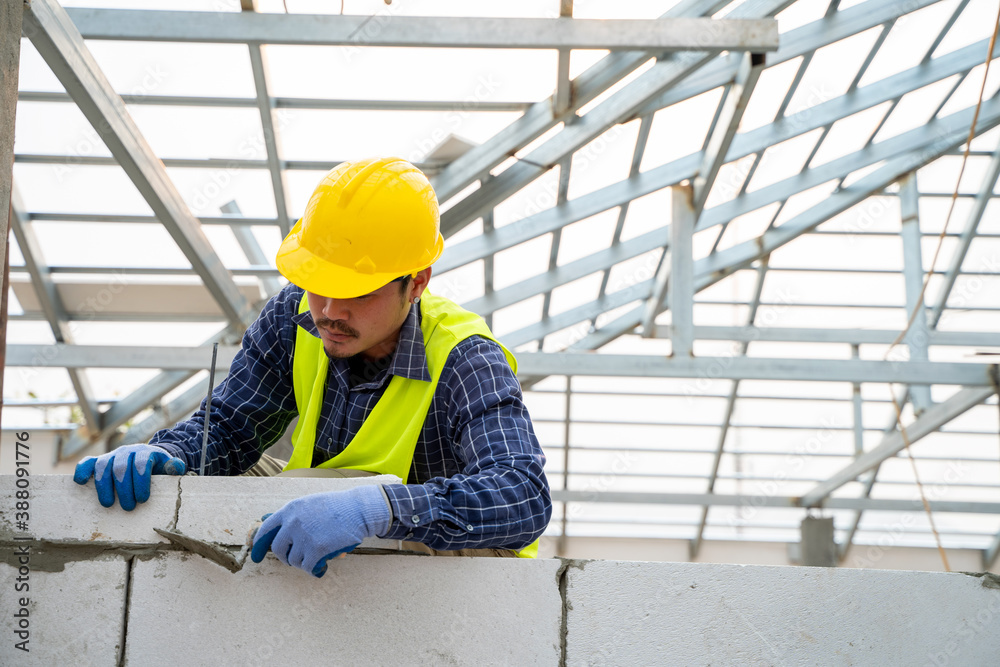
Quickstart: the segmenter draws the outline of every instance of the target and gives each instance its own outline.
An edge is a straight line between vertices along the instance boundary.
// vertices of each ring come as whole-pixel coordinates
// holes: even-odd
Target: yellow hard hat
[[[432,265],[443,252],[444,241],[439,229],[439,210],[436,196],[426,176],[409,162],[399,158],[384,158],[341,163],[324,177],[310,198],[303,216],[294,226],[279,248],[276,259],[277,268],[289,281],[309,292],[332,298],[353,298],[373,291],[401,276],[415,273]]]

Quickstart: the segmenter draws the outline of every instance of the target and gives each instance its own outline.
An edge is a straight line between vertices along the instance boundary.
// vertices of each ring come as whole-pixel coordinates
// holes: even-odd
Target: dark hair
[[[390,282],[397,282],[401,283],[400,292],[401,295],[405,295],[406,292],[412,279],[411,275],[404,275]]]

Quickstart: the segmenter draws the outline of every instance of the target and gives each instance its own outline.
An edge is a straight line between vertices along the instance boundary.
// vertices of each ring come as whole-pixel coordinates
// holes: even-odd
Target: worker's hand
[[[254,540],[250,558],[256,563],[261,563],[269,548],[282,563],[297,567],[318,577],[325,575],[328,560],[341,554],[349,552],[359,545],[363,539],[380,535],[388,531],[392,518],[391,510],[379,485],[363,485],[350,490],[319,493],[292,500],[275,513],[266,516]]]
[[[146,444],[136,444],[121,447],[99,457],[88,457],[79,462],[75,470],[74,481],[83,486],[93,475],[99,501],[105,507],[113,507],[116,494],[123,510],[130,511],[150,498],[151,474],[183,475],[187,469],[185,463],[162,448]]]

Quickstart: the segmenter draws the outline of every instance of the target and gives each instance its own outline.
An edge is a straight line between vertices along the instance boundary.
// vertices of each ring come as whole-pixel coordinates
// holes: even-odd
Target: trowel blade
[[[164,537],[173,543],[210,560],[234,573],[240,572],[246,559],[237,559],[232,553],[217,545],[173,531],[158,528],[154,528],[155,532]]]

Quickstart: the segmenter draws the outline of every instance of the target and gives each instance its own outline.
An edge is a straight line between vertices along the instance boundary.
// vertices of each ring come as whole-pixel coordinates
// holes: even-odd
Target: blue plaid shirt
[[[395,518],[385,538],[415,540],[441,550],[490,547],[523,548],[542,534],[552,514],[549,487],[543,471],[544,456],[537,440],[518,383],[498,344],[477,336],[458,343],[445,364],[416,447],[407,485],[384,485]],[[291,284],[268,301],[258,319],[248,329],[227,377],[214,389],[206,475],[238,475],[252,467],[266,448],[278,440],[297,414],[292,382],[292,358],[297,325],[319,337],[310,313],[296,313],[304,291]],[[397,347],[388,364],[360,368],[342,359],[331,359],[323,408],[317,427],[314,466],[344,450],[385,391],[391,375],[429,381],[418,306],[413,306],[401,329]],[[195,470],[201,461],[205,401],[190,419],[155,434],[150,442],[170,451]]]

